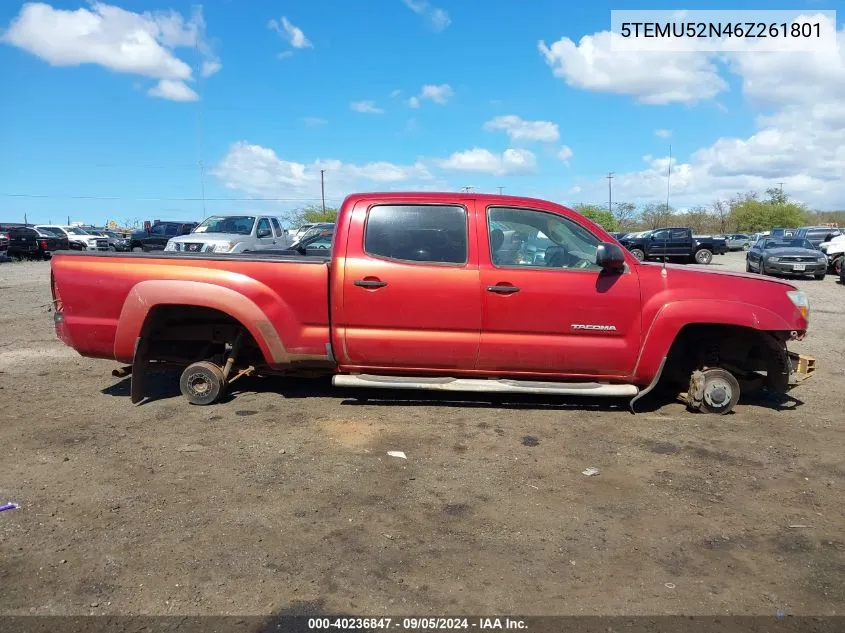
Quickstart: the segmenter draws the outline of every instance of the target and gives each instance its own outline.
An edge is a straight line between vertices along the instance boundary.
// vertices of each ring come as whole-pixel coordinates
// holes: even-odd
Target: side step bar
[[[403,389],[495,393],[524,393],[558,395],[596,396],[613,397],[629,397],[637,395],[639,391],[637,386],[630,384],[545,382],[502,379],[477,379],[442,377],[413,377],[360,374],[340,374],[333,377],[333,385],[340,387]]]

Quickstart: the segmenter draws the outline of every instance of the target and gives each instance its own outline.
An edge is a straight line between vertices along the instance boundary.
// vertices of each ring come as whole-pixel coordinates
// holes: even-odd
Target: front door
[[[575,220],[542,210],[508,207],[489,207],[486,213],[487,227],[480,220],[479,241],[485,245],[480,250],[480,270],[482,297],[482,330],[477,369],[506,373],[625,376],[633,372],[639,350],[641,331],[640,290],[636,264],[628,265],[623,273],[604,273],[594,262],[599,239]],[[497,249],[505,229],[525,236],[523,252],[503,255]]]
[[[341,341],[338,352],[342,367],[399,368],[406,370],[471,370],[475,367],[481,322],[481,303],[476,241],[471,202],[459,205],[417,204],[384,204],[368,207],[363,203],[354,210],[347,241],[345,259],[340,255],[340,265],[344,266],[342,300],[335,325]]]

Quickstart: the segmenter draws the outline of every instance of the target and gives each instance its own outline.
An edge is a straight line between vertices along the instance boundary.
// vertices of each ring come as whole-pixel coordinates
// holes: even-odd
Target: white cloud
[[[354,111],[361,113],[380,114],[384,114],[384,109],[377,107],[374,101],[366,100],[362,101],[350,102],[350,108]]]
[[[116,72],[139,75],[162,81],[148,92],[153,95],[180,101],[194,100],[197,94],[183,83],[192,80],[192,67],[175,54],[176,48],[197,48],[204,59],[204,69],[219,70],[220,65],[204,38],[205,22],[199,8],[188,19],[174,10],[136,13],[100,2],[92,2],[89,7],[72,10],[56,9],[45,3],[26,3],[0,37],[0,41],[20,48],[57,67],[95,64]],[[195,96],[189,99],[185,98],[189,93]]]
[[[403,4],[415,13],[424,17],[429,25],[433,30],[438,32],[444,30],[451,22],[448,13],[444,10],[433,6],[425,0],[402,0]]]
[[[556,76],[564,79],[568,85],[589,90],[629,95],[644,103],[659,104],[674,103],[692,103],[713,97],[727,88],[727,84],[720,76],[717,67],[705,53],[665,51],[654,51],[634,53],[611,50],[612,40],[620,35],[606,31],[582,37],[578,44],[565,36],[548,47],[542,40],[538,44],[538,48]]]
[[[278,32],[289,42],[291,46],[297,49],[309,48],[313,48],[312,44],[301,29],[293,24],[285,16],[281,16],[281,24],[275,20],[269,20],[268,27]]]
[[[560,137],[558,124],[546,121],[526,121],[515,115],[496,116],[484,124],[484,128],[488,130],[501,130],[506,132],[512,141],[531,141],[554,142],[558,141]]]
[[[447,158],[437,161],[438,166],[447,170],[486,173],[494,175],[503,175],[512,173],[533,171],[536,167],[536,156],[528,150],[509,148],[501,154],[496,154],[486,149],[480,148],[473,148],[468,150],[454,153]]]
[[[306,126],[313,127],[321,126],[327,124],[327,120],[319,117],[308,116],[303,118],[303,122],[304,122]]]
[[[167,79],[162,79],[153,87],[148,90],[149,95],[155,97],[180,102],[190,102],[199,100],[199,95],[182,81]]]
[[[557,153],[557,158],[565,162],[574,155],[573,150],[569,147],[563,144]]]
[[[377,161],[361,164],[345,163],[336,159],[316,160],[309,164],[281,159],[272,149],[241,141],[233,144],[212,172],[227,188],[241,191],[253,196],[277,198],[294,197],[320,193],[320,169],[326,170],[325,178],[327,197],[342,197],[355,188],[382,188],[406,182],[426,181],[433,179],[429,171],[420,161],[409,165],[401,165],[383,161]]]
[[[283,51],[277,54],[277,59],[282,60],[288,59],[292,57],[294,55],[293,51],[287,50],[289,51]]]
[[[408,101],[408,103],[409,107],[414,108],[419,108],[421,104],[419,98],[415,96],[412,96]]]
[[[671,137],[672,133],[672,131],[667,129],[656,129],[654,133],[659,138],[661,138],[666,139]]]
[[[206,78],[211,76],[216,73],[222,68],[222,64],[218,61],[204,61],[201,70],[201,75]]]
[[[423,86],[420,95],[420,99],[428,99],[440,105],[445,105],[454,93],[450,85],[446,84],[434,85],[428,84]]]
[[[401,94],[401,90],[397,89],[395,89],[391,91],[389,96],[392,98],[396,98],[400,96]]]

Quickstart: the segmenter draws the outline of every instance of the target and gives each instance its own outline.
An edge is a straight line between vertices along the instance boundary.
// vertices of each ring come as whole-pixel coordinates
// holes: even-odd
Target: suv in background
[[[836,237],[843,234],[842,229],[820,226],[816,227],[802,227],[797,230],[796,237],[806,239],[812,243],[815,248],[819,248],[820,244],[824,242],[828,242],[832,240]]]
[[[70,249],[77,250],[87,250],[108,251],[108,241],[106,238],[88,233],[87,231],[77,226],[51,225],[36,225],[34,228],[39,231],[45,231],[48,233],[57,233],[61,236],[67,237]]]
[[[189,234],[197,226],[197,222],[157,221],[150,227],[149,231],[145,230],[136,231],[131,234],[130,243],[130,250],[134,252],[144,251],[144,252],[164,250],[167,243],[171,238]]]

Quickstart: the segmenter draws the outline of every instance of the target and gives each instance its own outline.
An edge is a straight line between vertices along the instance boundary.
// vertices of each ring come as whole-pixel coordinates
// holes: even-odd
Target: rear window
[[[464,207],[449,205],[381,205],[372,207],[369,211],[365,230],[364,249],[366,253],[373,256],[418,263],[463,264],[467,263],[467,216]]]

